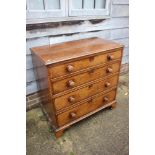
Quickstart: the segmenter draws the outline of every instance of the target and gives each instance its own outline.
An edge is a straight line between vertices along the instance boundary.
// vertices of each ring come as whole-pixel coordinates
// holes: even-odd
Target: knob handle
[[[72,72],[74,69],[75,68],[71,65],[68,65],[66,69],[67,69],[68,72]]]
[[[87,87],[90,88],[94,87],[93,86],[93,84],[91,84]]]
[[[90,74],[94,73],[95,69],[91,69],[88,71]]]
[[[70,114],[70,118],[76,118],[76,113],[75,112],[71,112]]]
[[[107,56],[108,61],[109,60],[113,60],[114,58],[114,56],[110,54],[108,55]]]
[[[74,103],[75,102],[75,98],[72,96],[71,95],[68,99],[68,100],[70,103]]]
[[[108,102],[109,101],[108,97],[104,97],[103,100],[104,102]]]
[[[109,67],[108,67],[106,71],[108,73],[112,73],[113,71],[113,69]]]
[[[91,97],[88,101],[88,103],[94,102],[93,101],[93,99]]]
[[[75,82],[71,80],[68,81],[68,86],[70,87],[74,87],[75,86]]]
[[[109,81],[108,83],[107,81],[105,84],[105,87],[109,87],[110,85]]]

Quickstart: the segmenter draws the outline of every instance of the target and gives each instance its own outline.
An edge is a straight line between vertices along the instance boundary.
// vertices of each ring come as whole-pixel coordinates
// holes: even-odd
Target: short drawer
[[[55,98],[54,101],[55,108],[57,111],[70,106],[77,103],[78,102],[91,96],[103,91],[108,90],[108,89],[113,87],[117,85],[118,79],[118,74],[112,77],[101,80],[95,83],[89,85],[89,86],[82,88],[78,90],[62,96],[60,97]]]
[[[68,78],[53,83],[53,93],[56,94],[66,90],[71,89],[75,87],[91,81],[96,79],[101,78],[105,76],[110,75],[119,71],[120,66],[120,62],[118,62],[101,68],[96,69],[92,69],[89,71],[85,73],[81,74]]]
[[[75,120],[86,114],[95,110],[101,107],[106,104],[107,104],[115,100],[116,90],[112,90],[112,91],[104,95],[99,96],[95,98],[90,98],[90,100],[70,110],[60,114],[57,117],[58,125],[61,126],[62,126]]]
[[[80,60],[75,61],[68,63],[63,64],[49,67],[49,71],[51,78],[54,78],[66,75],[68,75],[77,71],[79,71],[83,69],[84,69],[101,64],[102,64],[113,61],[113,60],[120,59],[121,57],[121,50],[117,50],[119,51],[116,51],[108,53],[102,54],[95,56],[91,56],[91,57]]]

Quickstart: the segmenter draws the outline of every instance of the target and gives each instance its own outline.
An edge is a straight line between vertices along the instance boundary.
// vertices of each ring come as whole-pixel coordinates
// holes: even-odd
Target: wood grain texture
[[[33,61],[33,65],[34,63],[35,68],[34,72],[36,77],[38,80],[39,88],[40,92],[45,94],[46,96],[47,97],[43,99],[42,97],[41,101],[42,99],[42,104],[44,108],[48,114],[52,121],[53,125],[54,126],[56,127],[57,126],[56,119],[54,115],[54,107],[52,103],[51,92],[52,91],[49,83],[48,71],[46,67],[46,65],[45,67],[42,61],[40,61],[40,59],[34,54],[32,55]]]
[[[129,27],[128,17],[122,17],[122,15],[127,14],[128,14],[128,9],[123,9],[129,4],[129,0],[113,0],[112,3],[112,7],[111,9],[115,8],[115,12],[116,11],[118,16],[113,18],[111,18],[103,16],[89,16],[73,17],[45,18],[28,20],[27,24],[28,22],[29,24],[46,23],[43,25],[47,25],[45,24],[51,22],[57,23],[60,21],[66,21],[72,22],[70,21],[80,20],[84,21],[84,22],[78,25],[79,24],[71,25],[60,25],[54,28],[55,27],[47,28],[49,27],[39,28],[29,31],[27,29],[27,47],[26,54],[32,56],[30,55],[31,53],[30,48],[37,46],[39,46],[58,43],[69,41],[86,38],[93,37],[97,37],[109,39],[114,40],[126,38],[128,38],[128,25]],[[28,95],[29,94],[36,92],[38,90],[36,86],[37,86],[37,81],[34,81],[35,78],[32,76],[33,66],[31,62],[30,63],[31,64],[27,64],[28,68],[27,69],[27,74],[31,74],[27,76],[27,87],[26,91]],[[128,55],[127,49],[124,53],[122,64],[125,63],[129,62],[128,58],[129,53]],[[107,18],[107,19],[101,22],[96,24],[92,24],[92,23],[88,21],[91,19],[104,19]],[[119,6],[121,6],[124,11],[120,13],[119,12]],[[72,32],[72,35],[65,35],[67,34],[71,34]],[[26,62],[29,63],[28,61]]]
[[[35,54],[37,54],[44,63],[46,65],[53,64],[59,62],[70,60],[72,59],[73,60],[80,57],[88,56],[93,55],[99,52],[105,52],[115,49],[121,49],[124,47],[120,44],[121,45],[114,43],[116,42],[109,41],[103,40],[105,39],[95,38],[89,38],[91,39],[86,39],[74,41],[66,43],[62,43],[57,45],[52,45],[44,46],[40,47],[32,48],[32,52]]]
[[[54,102],[56,110],[60,110],[64,108],[72,105],[82,100],[98,93],[102,91],[104,91],[108,89],[117,85],[118,76],[117,74],[114,76],[109,78],[105,78],[101,80],[96,83],[90,84],[89,86],[83,87],[83,88],[76,91],[72,91],[72,92],[62,96],[54,99]],[[108,83],[110,84],[107,88],[106,84]],[[68,100],[71,98],[73,98],[72,100]]]
[[[123,53],[123,46],[117,43],[97,38],[91,38],[87,39],[69,42],[60,44],[43,46],[39,47],[32,48],[33,59],[35,70],[36,75],[39,85],[40,90],[47,95],[46,99],[42,101],[42,104],[50,119],[49,119],[51,123],[54,128],[56,137],[60,137],[63,133],[64,129],[84,118],[108,106],[115,107],[116,99],[116,93],[119,76],[121,61]]]
[[[92,98],[88,101],[77,107],[63,113],[57,116],[58,124],[60,126],[62,126],[79,118],[80,117],[101,107],[105,104],[113,101],[115,98],[116,91],[114,90],[109,93],[105,94],[102,96]],[[107,97],[108,98],[108,102],[106,101],[104,101],[104,97]],[[76,115],[73,118],[71,115],[72,113]]]
[[[61,76],[65,76],[65,75],[73,73],[78,71],[81,70],[95,66],[99,65],[100,64],[104,65],[105,63],[109,63],[111,62],[108,58],[109,55],[112,55],[114,57],[113,60],[116,60],[121,58],[121,50],[116,51],[118,52],[111,52],[102,54],[95,56],[90,57],[82,60],[83,61],[79,60],[72,62],[66,63],[61,65],[57,65],[49,68],[50,74],[51,74],[51,78],[55,78]],[[72,66],[73,68],[73,70],[69,72],[67,69],[68,66]]]
[[[30,48],[37,46],[40,46],[50,44],[49,41],[48,37],[40,37],[42,38],[27,39],[27,59],[26,63],[27,69],[27,86],[26,90],[27,94],[30,94],[37,91],[38,90],[36,86],[37,81],[33,81],[36,79],[33,75],[34,75],[33,70],[33,66],[32,61],[30,57],[31,57],[31,52]],[[113,40],[113,39],[118,42],[120,41],[123,45],[124,42],[127,46],[128,36],[128,28],[124,28],[122,29],[118,29],[108,30],[96,32],[88,33],[79,35],[69,36],[63,37],[65,36],[57,37],[56,37],[57,42],[59,43],[63,41],[71,40],[79,38],[95,36],[100,36],[102,38],[108,38]],[[129,52],[128,48],[129,47],[125,48],[123,53],[124,56],[129,55],[128,50]],[[50,40],[53,45],[55,38],[50,39]],[[127,58],[121,63],[128,62]]]
[[[78,86],[83,84],[94,80],[98,78],[102,78],[103,77],[111,74],[114,73],[118,72],[120,67],[120,63],[116,63],[116,64],[109,65],[103,68],[96,69],[92,69],[89,71],[85,73],[78,75],[62,80],[58,81],[53,83],[53,94],[59,93],[68,89],[71,89]],[[72,85],[71,87],[68,83],[69,81],[73,81],[74,83],[73,87]],[[108,70],[109,68],[113,70],[110,73]]]
[[[82,116],[79,118],[72,121],[71,122],[64,125],[56,129],[53,130],[56,132],[63,130],[64,130],[74,124],[84,119],[85,119],[90,116],[106,108],[108,108],[112,106],[113,104],[116,105],[116,100],[115,100],[111,102],[110,102],[106,104],[105,104],[99,108]]]

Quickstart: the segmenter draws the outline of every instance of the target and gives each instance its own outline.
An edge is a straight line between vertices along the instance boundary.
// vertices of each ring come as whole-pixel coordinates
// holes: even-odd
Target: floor
[[[108,110],[103,110],[80,122],[74,125],[67,129],[62,137],[58,139],[55,138],[53,133],[48,126],[45,118],[40,108],[33,109],[27,112],[27,122],[26,120],[27,128],[26,130],[27,134],[27,155],[128,155],[129,153],[129,109],[128,86],[128,73],[120,76],[119,85],[117,96],[117,107],[112,110],[106,109]]]

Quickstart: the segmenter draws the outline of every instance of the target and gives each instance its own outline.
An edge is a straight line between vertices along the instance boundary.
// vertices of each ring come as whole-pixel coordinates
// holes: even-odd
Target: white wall
[[[123,59],[122,63],[124,64],[129,62],[129,9],[129,1],[127,0],[113,0],[112,4],[111,13],[111,18],[107,19],[95,24],[93,24],[89,21],[85,21],[80,24],[67,25],[67,24],[62,25],[60,22],[58,27],[51,28],[32,30],[27,31],[27,49],[26,53],[27,59],[26,63],[27,71],[27,94],[30,94],[37,91],[38,90],[37,85],[34,74],[30,48],[32,47],[63,42],[67,41],[80,39],[84,38],[95,37],[95,36],[99,37],[116,41],[125,45]]]

